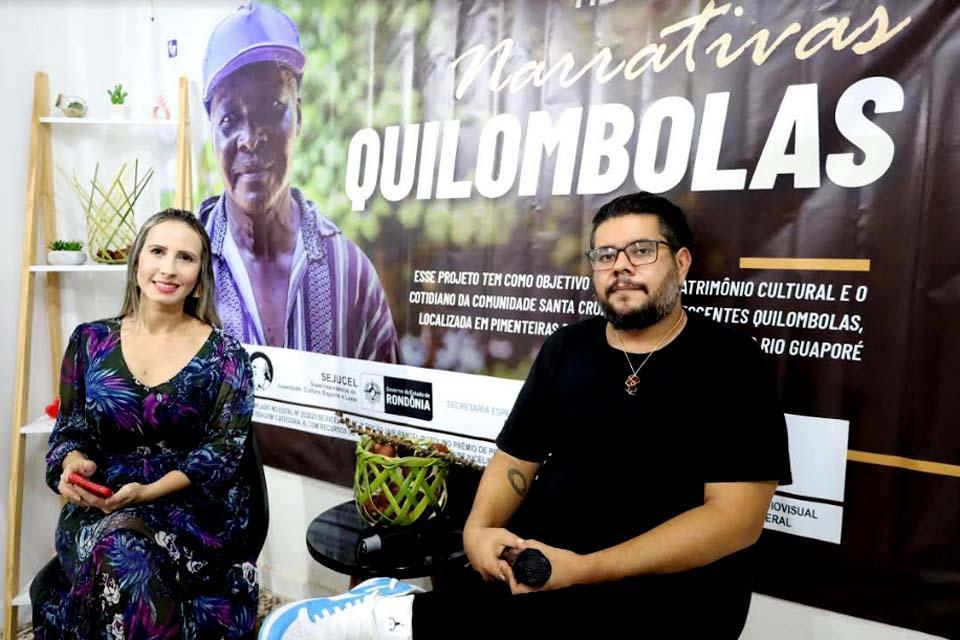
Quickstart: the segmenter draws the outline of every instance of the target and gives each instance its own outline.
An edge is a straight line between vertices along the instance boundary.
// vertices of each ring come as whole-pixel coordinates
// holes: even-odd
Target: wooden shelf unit
[[[36,72],[34,82],[21,280],[17,332],[17,348],[14,405],[10,431],[12,435],[11,460],[8,502],[8,524],[3,621],[3,640],[16,640],[18,622],[17,607],[29,605],[29,580],[24,588],[20,582],[21,525],[23,514],[23,491],[25,437],[36,434],[50,434],[55,422],[45,416],[29,421],[28,412],[34,296],[37,291],[36,274],[45,274],[45,291],[49,321],[51,397],[57,393],[63,346],[60,296],[61,274],[84,272],[118,272],[126,270],[126,265],[105,265],[94,263],[74,266],[38,265],[38,221],[42,221],[45,247],[56,239],[56,225],[51,137],[54,126],[91,126],[92,135],[96,135],[97,127],[153,127],[161,129],[176,127],[176,170],[174,206],[190,210],[192,201],[192,161],[190,140],[189,85],[186,77],[180,77],[178,117],[174,120],[122,120],[50,117],[49,77],[45,72]]]

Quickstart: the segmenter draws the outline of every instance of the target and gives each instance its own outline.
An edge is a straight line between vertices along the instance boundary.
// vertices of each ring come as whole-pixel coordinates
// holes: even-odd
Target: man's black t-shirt
[[[652,355],[639,372],[640,384],[636,396],[627,395],[623,380],[631,373],[623,352],[607,344],[604,318],[593,318],[560,329],[545,341],[498,439],[497,447],[516,458],[542,463],[536,480],[508,527],[518,535],[583,554],[627,541],[704,502],[704,483],[748,481],[791,482],[784,415],[758,345],[749,336],[688,311],[688,323],[673,341]],[[715,605],[749,602],[749,549],[696,570],[665,576],[627,580],[617,585],[629,591],[633,585],[648,590],[652,581],[682,598],[708,599]],[[646,354],[630,354],[634,367],[640,364]]]

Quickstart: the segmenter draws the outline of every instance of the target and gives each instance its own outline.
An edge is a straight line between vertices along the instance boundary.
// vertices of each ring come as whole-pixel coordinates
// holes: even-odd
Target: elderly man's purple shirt
[[[290,191],[304,213],[292,267],[287,307],[285,347],[352,358],[396,362],[398,351],[396,331],[386,298],[373,265],[362,251],[295,189]],[[200,218],[210,236],[216,292],[216,307],[225,331],[246,344],[265,344],[252,288],[243,263],[230,234],[225,207],[225,195],[204,200],[200,210]]]

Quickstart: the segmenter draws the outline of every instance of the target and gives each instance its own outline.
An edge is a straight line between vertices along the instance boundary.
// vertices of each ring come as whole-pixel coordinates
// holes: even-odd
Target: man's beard
[[[632,330],[643,329],[655,324],[671,313],[676,307],[679,302],[680,286],[679,275],[675,266],[664,282],[658,290],[649,296],[648,300],[639,307],[620,313],[615,310],[609,300],[609,294],[602,300],[598,295],[598,300],[604,317],[618,330]]]

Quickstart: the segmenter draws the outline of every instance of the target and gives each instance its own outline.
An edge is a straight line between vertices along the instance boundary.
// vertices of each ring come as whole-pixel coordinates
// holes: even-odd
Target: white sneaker
[[[291,603],[271,613],[264,622],[259,634],[259,640],[400,640],[412,638],[411,620],[412,616],[412,598],[404,598],[423,591],[417,586],[387,578],[373,578],[358,585],[346,593],[328,598],[319,598]]]

